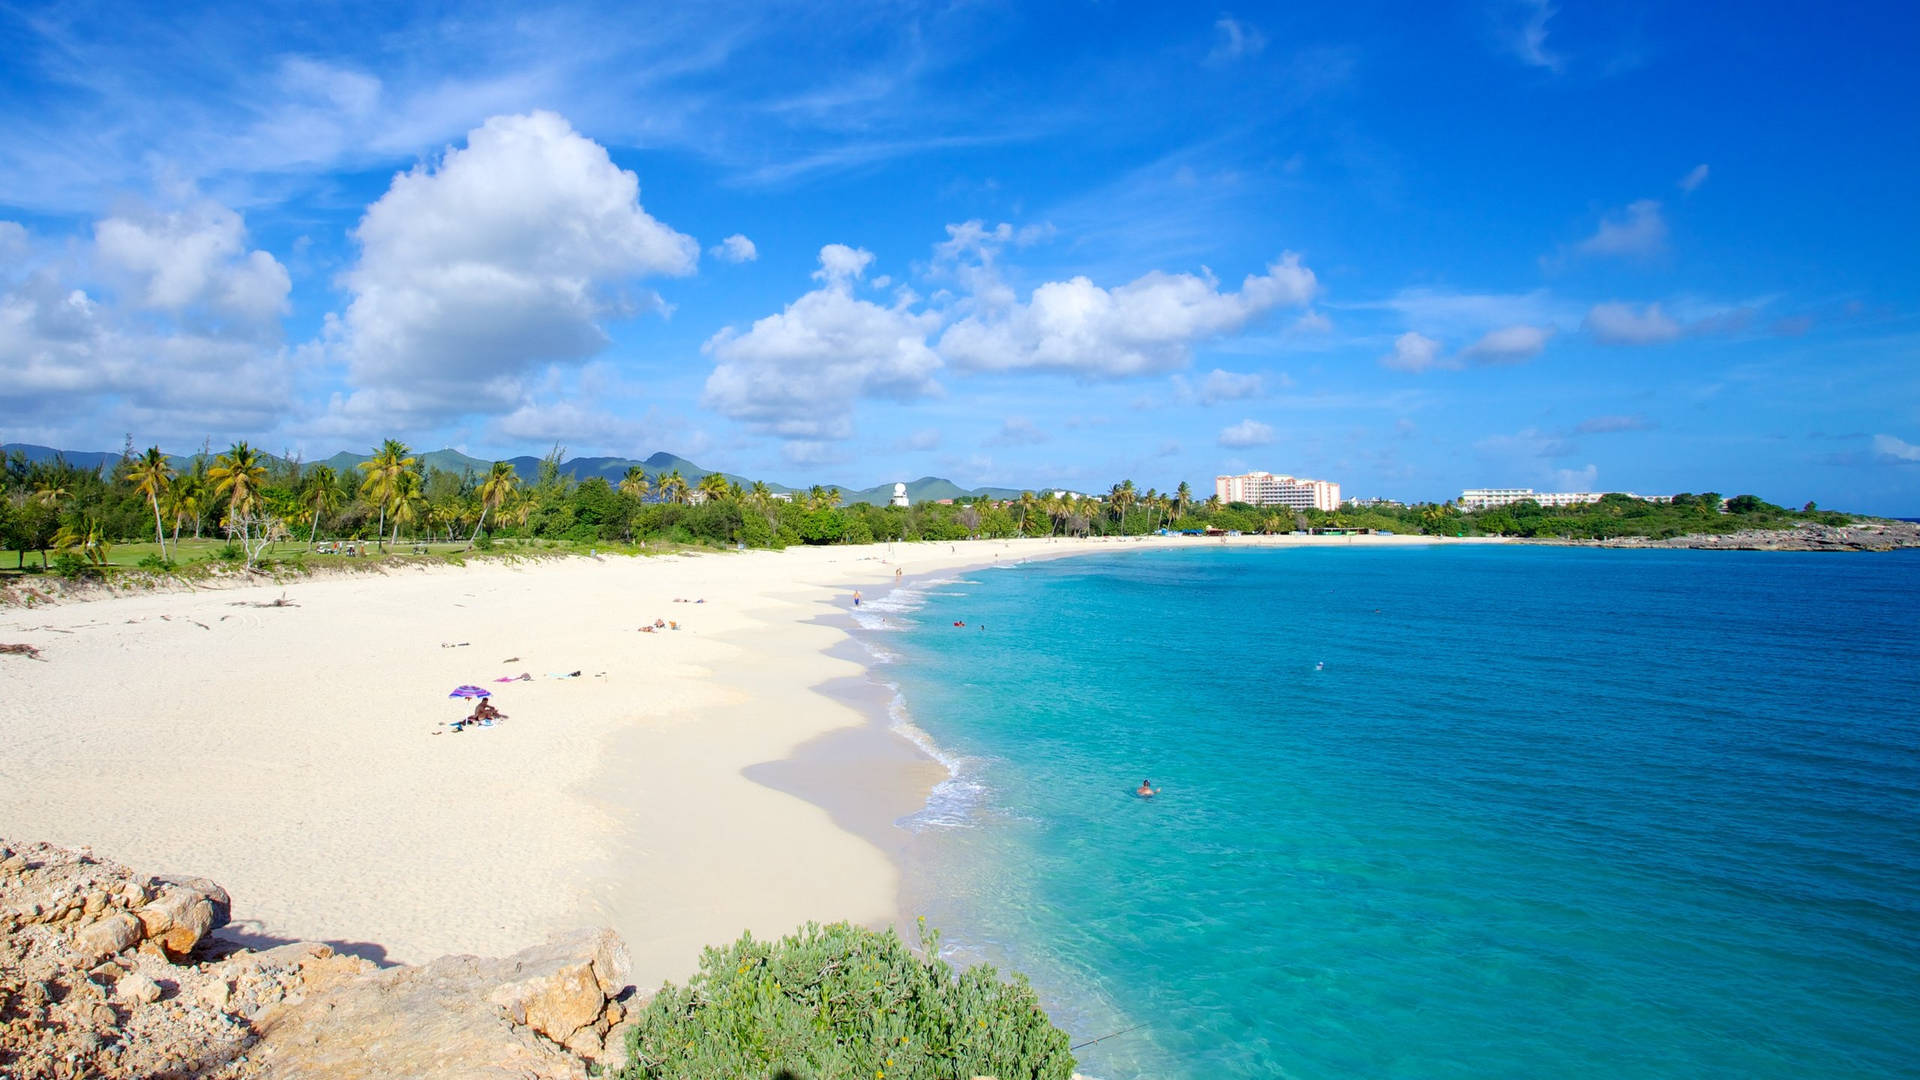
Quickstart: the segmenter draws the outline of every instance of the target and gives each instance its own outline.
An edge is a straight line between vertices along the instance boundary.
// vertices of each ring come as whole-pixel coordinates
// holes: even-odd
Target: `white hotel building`
[[[1532,501],[1544,508],[1553,508],[1598,503],[1606,493],[1584,492],[1541,493],[1529,488],[1503,488],[1499,489],[1465,489],[1460,496],[1459,505],[1463,510],[1474,511],[1511,505],[1525,501]],[[1645,496],[1625,491],[1626,496],[1648,502],[1665,503],[1672,501],[1672,496]]]
[[[1222,503],[1240,502],[1260,506],[1282,506],[1294,509],[1316,509],[1328,512],[1338,511],[1341,503],[1339,483],[1298,478],[1261,471],[1246,474],[1217,476],[1215,494]]]

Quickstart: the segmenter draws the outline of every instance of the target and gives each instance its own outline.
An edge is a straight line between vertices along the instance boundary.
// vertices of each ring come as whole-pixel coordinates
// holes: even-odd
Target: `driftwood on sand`
[[[258,608],[282,608],[298,606],[297,602],[289,600],[284,593],[280,597],[272,601],[261,602],[243,601],[236,601],[230,602],[229,606],[248,606]]]
[[[23,655],[30,659],[38,660],[42,659],[40,652],[36,647],[28,644],[0,644],[0,654],[13,655]]]

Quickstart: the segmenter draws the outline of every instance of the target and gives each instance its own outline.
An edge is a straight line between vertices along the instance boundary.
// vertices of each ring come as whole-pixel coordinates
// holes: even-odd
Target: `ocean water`
[[[956,772],[914,819],[908,895],[957,956],[1026,972],[1076,1042],[1124,1031],[1078,1052],[1084,1071],[1100,1077],[1664,1077],[1920,1077],[1920,557],[1457,547],[1450,548],[1139,551],[998,567],[899,591],[862,611],[903,727]],[[1163,791],[1150,801],[1129,794],[1148,777]]]

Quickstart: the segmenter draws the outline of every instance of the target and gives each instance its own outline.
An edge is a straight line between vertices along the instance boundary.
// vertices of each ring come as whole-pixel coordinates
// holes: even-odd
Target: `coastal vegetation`
[[[1024,977],[1001,983],[991,966],[975,966],[957,974],[939,957],[938,935],[921,926],[921,949],[918,955],[892,930],[879,932],[839,923],[823,927],[813,923],[777,942],[755,941],[749,933],[727,947],[705,949],[699,970],[684,987],[667,985],[643,1008],[627,1037],[631,1064],[620,1075],[627,1080],[703,1080],[710,1077],[789,1077],[795,1080],[836,1077],[915,1080],[988,1076],[1010,1080],[1069,1080],[1075,1066],[1066,1034],[1049,1021]]]
[[[561,470],[562,448],[555,447],[526,478],[508,461],[456,473],[435,467],[401,441],[387,439],[368,459],[345,471],[268,455],[242,441],[217,454],[209,447],[177,466],[155,447],[137,454],[130,441],[121,457],[96,469],[11,454],[0,469],[0,553],[0,573],[56,572],[68,577],[103,576],[120,567],[175,573],[191,564],[257,567],[334,555],[459,558],[474,549],[520,551],[553,548],[751,547],[982,538],[1141,535],[1162,531],[1276,533],[1308,529],[1368,529],[1409,534],[1581,539],[1648,538],[1851,523],[1852,517],[1815,508],[1786,509],[1751,495],[1679,494],[1668,504],[1609,494],[1594,504],[1548,509],[1530,501],[1472,513],[1448,503],[1349,505],[1334,513],[1202,500],[1185,481],[1165,492],[1124,480],[1097,494],[1029,490],[1011,498],[967,497],[902,507],[847,503],[837,487],[788,492],[710,472],[691,479],[676,467],[651,472],[635,465],[616,483],[600,476],[578,481]]]

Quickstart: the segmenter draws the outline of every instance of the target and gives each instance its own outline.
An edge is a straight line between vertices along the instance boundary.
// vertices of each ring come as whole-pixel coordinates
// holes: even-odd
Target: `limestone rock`
[[[91,963],[124,951],[139,943],[144,934],[144,925],[141,920],[126,912],[120,912],[108,916],[82,929],[75,937],[75,949]]]
[[[217,929],[230,923],[231,903],[229,895],[223,887],[206,878],[191,876],[160,876],[151,879],[157,888],[177,887],[199,895],[206,899],[211,909],[213,919],[210,929]]]
[[[120,1080],[189,1075],[207,1080],[392,1077],[584,1080],[589,1066],[623,1063],[625,1027],[638,1003],[628,1001],[626,949],[610,931],[578,932],[504,959],[449,956],[420,967],[386,969],[316,942],[226,953],[204,948],[207,933],[229,916],[226,892],[204,878],[146,878],[84,852],[47,844],[0,844],[0,859],[17,860],[14,873],[0,874],[0,1077],[81,1077]]]
[[[580,1030],[592,1027],[607,1008],[609,996],[620,992],[629,962],[623,945],[611,931],[579,931],[525,951],[512,958],[521,977],[496,989],[488,999],[501,1006],[515,1023],[523,1023],[555,1042],[566,1046]]]
[[[610,931],[582,931],[500,960],[451,955],[419,967],[394,969],[344,982],[291,1008],[267,1026],[251,1054],[269,1076],[288,1078],[322,1077],[360,1080],[399,1075],[424,1078],[523,1077],[544,1080],[584,1077],[586,1058],[601,1052],[608,994],[624,992],[625,949]]]
[[[116,987],[116,992],[123,1000],[143,1004],[150,1004],[159,1000],[163,993],[162,987],[152,978],[142,973],[135,972],[120,980]]]
[[[184,886],[168,886],[159,896],[136,913],[145,930],[145,938],[157,946],[168,959],[177,961],[193,951],[215,926],[215,911],[210,897],[195,889]]]

